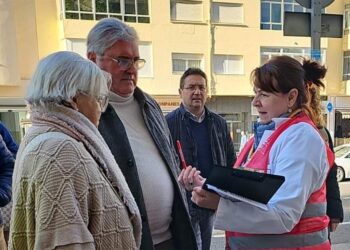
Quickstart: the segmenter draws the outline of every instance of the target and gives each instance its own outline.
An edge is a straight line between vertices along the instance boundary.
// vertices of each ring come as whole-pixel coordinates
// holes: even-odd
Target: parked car
[[[342,181],[347,178],[350,178],[350,144],[344,144],[334,148],[335,156],[335,161],[338,166],[337,173],[337,179],[338,181]]]

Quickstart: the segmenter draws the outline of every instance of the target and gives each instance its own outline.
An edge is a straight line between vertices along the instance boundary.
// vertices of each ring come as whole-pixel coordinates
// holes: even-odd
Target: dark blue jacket
[[[18,149],[18,147],[11,135],[5,126],[0,122],[0,207],[7,205],[11,201],[12,189],[12,177],[15,159],[16,154]],[[3,219],[2,214],[0,209],[0,225],[4,224],[3,223]]]
[[[12,175],[13,172],[14,162],[15,161],[13,156],[6,146],[5,142],[3,141],[1,137],[0,138],[0,207],[2,207],[6,205],[10,202],[11,198]]]
[[[18,147],[14,139],[8,130],[4,125],[4,124],[0,122],[0,134],[8,149],[13,155],[15,157],[17,153],[18,149]]]
[[[220,116],[210,111],[205,106],[205,115],[208,120],[208,129],[213,162],[214,166],[233,166],[237,156],[235,155],[232,140],[229,133],[226,121]],[[182,103],[179,108],[176,109],[167,115],[166,118],[174,143],[178,140],[182,141],[181,142],[187,165],[198,166],[197,151],[197,146],[190,131],[189,125],[189,121],[191,115],[184,107]]]

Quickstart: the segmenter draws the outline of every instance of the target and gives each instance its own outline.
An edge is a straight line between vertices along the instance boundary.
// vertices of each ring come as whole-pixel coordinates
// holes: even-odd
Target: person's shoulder
[[[151,95],[144,91],[139,88],[137,89],[142,93],[140,94],[144,95],[145,99],[149,101],[155,102],[155,98],[151,96]]]
[[[207,113],[213,120],[214,120],[221,123],[222,124],[226,125],[226,120],[220,115],[212,111],[207,108],[206,107]]]
[[[0,159],[1,157],[0,161],[2,161],[9,158],[12,158],[12,154],[11,153],[7,147],[5,142],[0,136]]]
[[[134,96],[137,101],[141,101],[139,100],[143,99],[147,102],[153,103],[157,103],[155,99],[149,94],[142,90],[141,88],[137,87],[136,87],[134,91]]]
[[[294,124],[291,126],[285,131],[288,136],[296,139],[303,140],[307,140],[311,143],[312,142],[323,144],[325,144],[322,142],[324,142],[317,129],[308,123],[304,122],[301,122]]]
[[[25,147],[27,154],[32,154],[33,152],[37,152],[46,157],[54,157],[61,158],[62,154],[65,157],[72,157],[74,158],[86,153],[85,152],[86,150],[83,145],[83,144],[72,137],[60,132],[46,132],[39,134],[35,135],[35,137],[32,136],[29,140],[25,138],[24,142],[26,145]]]
[[[82,143],[71,137],[61,132],[47,132],[36,136],[29,141],[23,143],[27,143],[20,151],[17,157],[18,165],[22,166],[24,175],[32,176],[35,172],[38,179],[44,178],[43,174],[48,172],[53,173],[69,173],[74,169],[79,172],[82,171],[86,174],[84,168],[77,169],[75,168],[77,164],[88,166],[92,161],[91,156]]]
[[[2,130],[6,129],[7,130],[6,126],[0,121],[0,130]]]
[[[0,123],[0,135],[3,137],[7,135],[9,133],[8,130],[5,125],[1,122]]]
[[[134,95],[137,101],[140,101],[141,98],[144,99],[145,103],[150,107],[151,107],[153,111],[158,110],[156,111],[161,111],[160,106],[156,100],[150,95],[147,93],[143,91],[139,88],[138,88],[136,89],[135,90],[135,95]]]
[[[165,116],[167,121],[175,119],[175,117],[180,113],[180,109],[179,107],[175,109],[169,113]]]

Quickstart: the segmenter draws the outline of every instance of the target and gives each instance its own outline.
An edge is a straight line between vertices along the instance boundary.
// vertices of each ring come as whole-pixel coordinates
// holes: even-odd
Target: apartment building
[[[69,50],[85,55],[85,43],[87,34],[97,20],[107,17],[119,18],[135,28],[140,36],[140,54],[147,62],[145,67],[140,71],[139,86],[147,92],[153,95],[160,104],[165,113],[170,111],[179,105],[178,89],[180,76],[187,67],[194,66],[202,68],[208,74],[210,100],[208,106],[214,111],[224,116],[228,123],[237,148],[241,130],[251,131],[251,123],[257,118],[250,104],[253,96],[250,74],[253,69],[273,56],[284,54],[299,58],[310,56],[310,37],[283,37],[283,25],[284,11],[305,12],[309,11],[292,0],[0,0],[0,119],[6,123],[19,140],[28,124],[28,116],[26,112],[23,98],[27,83],[39,59],[54,51]],[[331,110],[326,112],[328,125],[333,134],[339,124],[342,129],[341,137],[350,137],[350,96],[350,51],[349,31],[350,27],[350,0],[335,0],[324,12],[335,14],[344,14],[344,38],[321,38],[321,59],[328,67],[326,82],[327,86],[323,94],[325,100],[333,105]]]

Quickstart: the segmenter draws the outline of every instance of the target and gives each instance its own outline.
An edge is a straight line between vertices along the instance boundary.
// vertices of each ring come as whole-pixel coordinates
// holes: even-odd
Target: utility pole
[[[311,58],[314,60],[320,61],[321,57],[321,31],[322,33],[321,26],[321,19],[322,11],[321,13],[322,8],[321,1],[319,0],[311,0],[312,4],[311,8],[312,12],[311,15]]]
[[[285,12],[284,29],[284,35],[291,36],[311,36],[311,59],[319,61],[321,58],[321,37],[342,37],[342,15],[326,14],[322,14],[322,10],[333,2],[335,0],[294,0],[298,3],[305,8],[310,9],[310,13]]]

